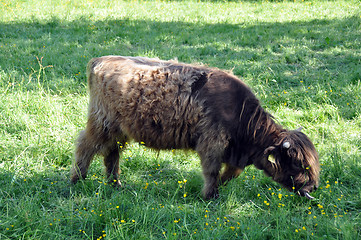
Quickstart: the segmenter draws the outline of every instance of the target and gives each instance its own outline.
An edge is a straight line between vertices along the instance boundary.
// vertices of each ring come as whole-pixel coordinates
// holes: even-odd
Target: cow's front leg
[[[207,158],[201,157],[204,180],[203,195],[204,199],[208,200],[212,198],[218,198],[219,196],[218,188],[219,182],[219,174],[221,167],[221,163],[215,159],[213,159],[209,157]]]
[[[219,197],[218,184],[218,176],[220,175],[215,173],[204,171],[203,172],[205,180],[203,191],[203,195],[205,200],[208,200],[213,198],[217,198]]]
[[[222,159],[224,154],[224,150],[227,145],[227,140],[224,133],[221,131],[213,131],[212,128],[207,128],[207,132],[202,135],[198,140],[198,143],[196,147],[196,150],[200,156],[203,173],[204,179],[203,195],[206,200],[219,197],[218,189],[220,178],[220,172],[222,165]]]
[[[221,176],[221,184],[225,184],[232,179],[238,177],[241,173],[244,170],[238,167],[235,167],[229,164],[225,164],[225,167],[223,172]]]

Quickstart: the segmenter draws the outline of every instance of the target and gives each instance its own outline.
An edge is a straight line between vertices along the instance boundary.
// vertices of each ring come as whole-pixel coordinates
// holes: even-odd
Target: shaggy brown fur
[[[200,156],[205,182],[203,193],[205,198],[217,197],[219,180],[224,183],[239,175],[247,165],[253,164],[291,191],[300,191],[302,196],[317,187],[319,175],[318,155],[311,141],[301,131],[289,131],[276,124],[270,115],[263,109],[255,96],[243,82],[234,76],[221,70],[184,64],[173,61],[167,61],[138,57],[106,56],[90,60],[87,68],[90,99],[87,127],[79,136],[71,179],[74,184],[81,178],[85,178],[93,156],[98,153],[103,155],[107,173],[110,181],[120,183],[118,178],[119,164],[119,149],[117,142],[123,144],[129,139],[144,142],[146,146],[157,149],[194,149]],[[225,164],[224,172],[219,176],[222,163]],[[275,157],[275,161],[268,160],[271,155]]]

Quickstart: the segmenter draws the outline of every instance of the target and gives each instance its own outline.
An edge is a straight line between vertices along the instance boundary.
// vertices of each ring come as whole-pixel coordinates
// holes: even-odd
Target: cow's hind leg
[[[225,167],[223,172],[221,176],[221,184],[225,184],[230,180],[237,177],[241,174],[242,170],[241,168],[232,166],[233,165],[225,164]]]
[[[75,156],[75,161],[74,161],[71,173],[71,182],[75,184],[79,179],[83,179],[85,178],[92,159],[97,152],[97,148],[94,141],[94,137],[92,133],[90,131],[84,130],[80,132],[78,139],[78,143],[76,147]]]
[[[104,149],[108,149],[110,145],[110,137],[108,129],[105,129],[103,123],[96,121],[95,115],[90,115],[88,119],[87,125],[85,130],[81,131],[78,138],[75,153],[75,158],[71,172],[71,182],[75,184],[79,179],[85,179],[91,162],[95,154],[107,152],[108,153],[111,151],[104,151]]]
[[[125,141],[126,143],[125,137],[122,141],[118,141],[118,142],[115,141],[109,145],[109,147],[103,151],[104,159],[104,164],[106,168],[106,171],[109,182],[115,186],[121,186],[121,182],[119,180],[119,175],[120,171],[119,166],[119,153],[125,146]]]

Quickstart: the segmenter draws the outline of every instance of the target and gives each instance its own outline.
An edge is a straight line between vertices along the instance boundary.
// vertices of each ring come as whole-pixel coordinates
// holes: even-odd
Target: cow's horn
[[[301,132],[303,128],[302,126],[298,128],[295,130]]]
[[[287,141],[283,143],[283,148],[287,148],[286,149],[290,148],[290,143]]]

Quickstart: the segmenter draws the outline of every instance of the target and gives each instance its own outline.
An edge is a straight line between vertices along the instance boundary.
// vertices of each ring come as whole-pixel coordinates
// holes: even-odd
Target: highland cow
[[[218,196],[218,186],[238,176],[246,166],[253,164],[257,168],[263,170],[266,174],[292,192],[297,192],[302,196],[312,198],[309,193],[317,188],[319,179],[319,166],[318,155],[313,144],[305,134],[298,130],[287,130],[275,123],[273,117],[261,107],[260,102],[245,83],[233,75],[218,69],[141,57],[106,56],[92,59],[88,64],[87,69],[90,99],[86,129],[80,133],[77,144],[71,179],[73,183],[85,178],[92,159],[95,154],[102,154],[109,181],[119,185],[119,152],[123,149],[118,144],[125,146],[125,142],[131,139],[144,142],[146,146],[156,149],[194,149],[199,155],[205,182],[203,192],[205,200]],[[225,169],[220,173],[223,164]]]

